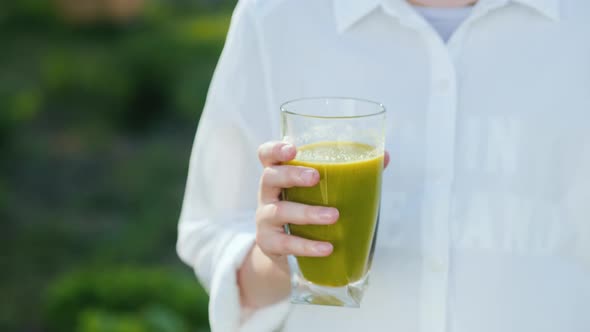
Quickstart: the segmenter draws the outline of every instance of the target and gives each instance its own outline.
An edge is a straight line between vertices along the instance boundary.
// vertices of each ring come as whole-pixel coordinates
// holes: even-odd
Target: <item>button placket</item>
[[[442,78],[444,79],[439,79],[437,83],[437,89],[439,94],[446,94],[449,92],[451,84],[450,80],[447,78]]]
[[[448,280],[448,268],[450,263],[449,250],[450,246],[449,229],[449,214],[451,202],[451,190],[454,166],[455,129],[456,117],[456,86],[454,65],[447,47],[438,40],[431,39],[429,43],[431,58],[431,97],[426,118],[426,140],[427,144],[425,159],[427,172],[422,224],[423,228],[423,246],[424,250],[423,277],[423,303],[421,312],[424,332],[446,332],[447,322]]]

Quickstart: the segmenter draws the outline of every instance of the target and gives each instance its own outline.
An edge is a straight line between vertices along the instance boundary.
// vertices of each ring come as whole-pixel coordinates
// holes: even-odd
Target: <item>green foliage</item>
[[[139,328],[143,331],[194,331],[197,326],[206,327],[206,299],[192,275],[184,276],[174,272],[182,267],[175,252],[176,229],[192,141],[211,77],[223,44],[234,0],[149,0],[138,15],[127,21],[104,20],[77,22],[64,19],[55,5],[58,1],[21,0],[0,2],[0,148],[0,215],[3,225],[0,235],[0,294],[0,331],[125,331]],[[137,266],[166,266],[166,270],[107,268],[130,264]],[[100,266],[105,268],[71,274],[81,266]],[[40,294],[47,294],[44,308]]]
[[[97,310],[88,310],[82,314],[77,330],[79,332],[144,332],[148,330],[148,327],[140,315],[120,314],[115,314]],[[186,331],[185,329],[181,329],[180,332]]]
[[[194,331],[194,329],[190,329],[181,317],[175,312],[165,308],[159,307],[151,307],[138,313],[132,314],[126,314],[118,312],[110,312],[93,309],[84,312],[80,318],[77,330],[77,332],[185,332]]]
[[[46,295],[45,311],[44,315],[48,326],[54,331],[105,332],[125,332],[140,331],[145,332],[190,331],[207,327],[207,296],[203,289],[199,287],[193,276],[162,269],[134,268],[104,269],[95,269],[69,274],[60,278],[51,284]]]
[[[40,113],[58,113],[77,121],[94,121],[105,127],[129,129],[145,129],[165,117],[175,116],[184,121],[195,120],[203,104],[206,90],[229,24],[229,12],[206,13],[200,6],[184,11],[187,2],[178,2],[177,7],[163,2],[151,2],[142,15],[130,22],[112,23],[99,22],[82,25],[59,20],[49,4],[41,6],[29,1],[4,8],[9,19],[0,20],[0,35],[3,51],[0,57],[0,119],[0,136],[15,135],[14,130],[31,121]],[[33,24],[22,25],[31,20],[36,20]],[[38,20],[44,13],[47,20]]]

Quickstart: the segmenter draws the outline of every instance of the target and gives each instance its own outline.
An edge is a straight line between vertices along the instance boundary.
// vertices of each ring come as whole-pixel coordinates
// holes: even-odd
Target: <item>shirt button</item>
[[[447,93],[450,89],[451,84],[450,80],[446,79],[442,79],[438,81],[437,85],[437,89],[439,93],[443,94]]]
[[[437,175],[434,179],[435,186],[436,185],[441,185],[443,183],[444,177],[441,175]]]
[[[432,261],[431,267],[433,272],[439,273],[446,272],[446,265],[440,260],[436,259]]]

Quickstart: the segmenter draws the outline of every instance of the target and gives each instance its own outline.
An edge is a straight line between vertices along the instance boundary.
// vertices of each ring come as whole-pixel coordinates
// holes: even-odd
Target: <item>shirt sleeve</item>
[[[245,315],[241,307],[236,274],[244,258],[253,245],[255,236],[255,212],[257,201],[258,180],[262,170],[258,162],[256,150],[259,144],[272,138],[275,126],[270,115],[272,110],[257,25],[250,1],[240,1],[235,9],[224,48],[213,77],[193,147],[183,205],[178,228],[177,252],[182,260],[194,269],[198,278],[210,295],[209,312],[212,331],[275,331],[284,320],[290,306],[283,302]]]

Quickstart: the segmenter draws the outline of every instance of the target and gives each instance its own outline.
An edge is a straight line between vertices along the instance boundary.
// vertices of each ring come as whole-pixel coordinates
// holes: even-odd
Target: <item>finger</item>
[[[260,207],[257,212],[257,221],[260,225],[277,227],[281,227],[286,224],[308,225],[306,224],[324,225],[333,224],[338,220],[339,214],[338,209],[331,207],[313,206],[287,201],[278,201],[273,203],[267,204]]]
[[[257,243],[262,250],[268,255],[275,255],[279,256],[286,255],[291,255],[307,257],[321,257],[328,256],[333,252],[333,247],[331,243],[318,241],[309,240],[295,236],[272,231],[268,231],[267,236],[264,236],[264,232],[259,232],[260,236],[257,236]]]
[[[384,156],[384,168],[388,168],[387,167],[390,161],[390,155],[388,151],[385,151]]]
[[[319,175],[318,171],[312,168],[298,166],[278,165],[274,166],[266,167],[260,180],[259,201],[263,204],[278,201],[283,188],[300,187],[310,187],[316,185],[319,180]]]
[[[273,142],[268,142],[261,145],[258,149],[258,153],[259,159],[263,166],[266,167],[288,161],[293,159],[296,155],[296,149],[294,145],[283,142],[279,142],[275,141]]]

